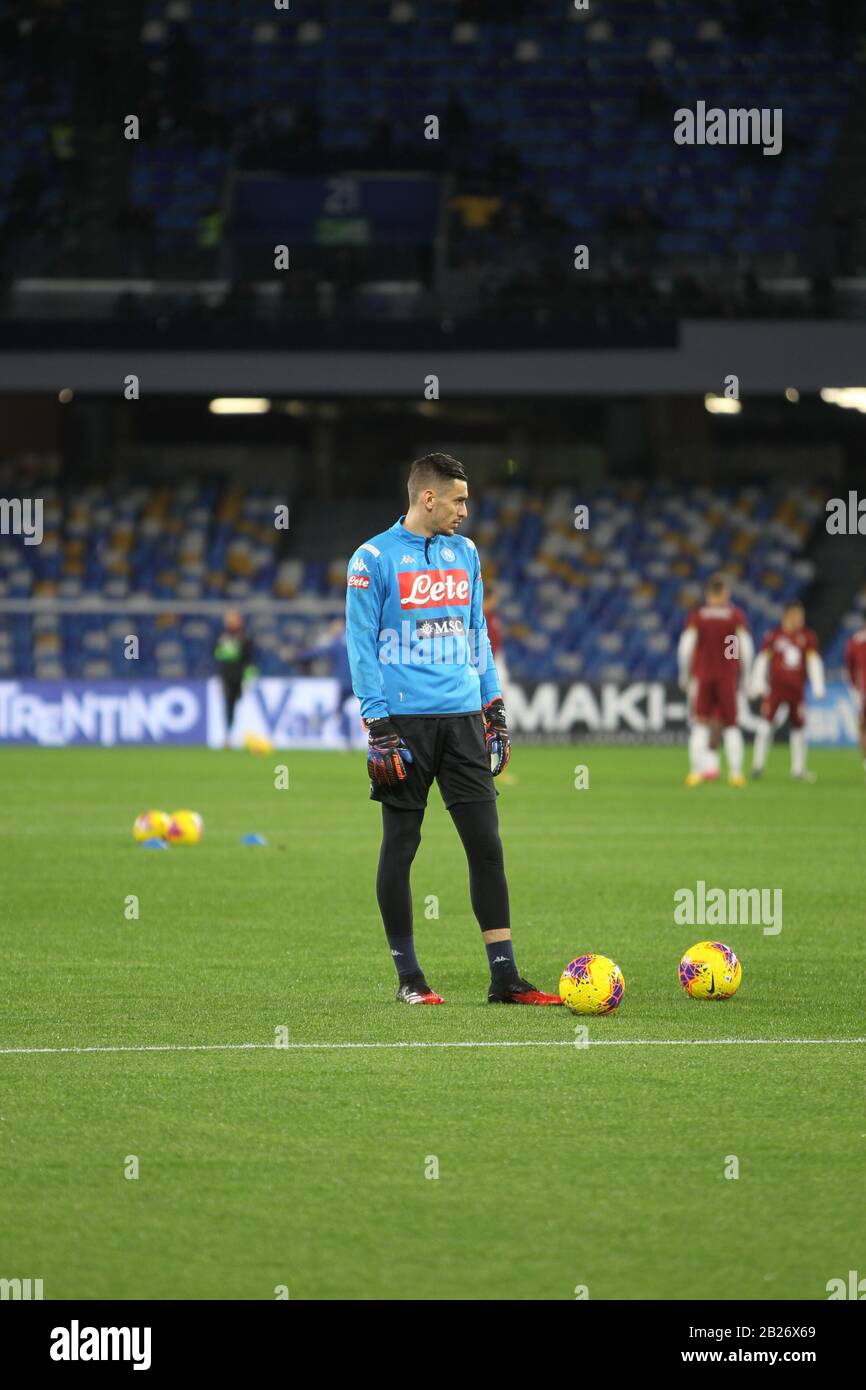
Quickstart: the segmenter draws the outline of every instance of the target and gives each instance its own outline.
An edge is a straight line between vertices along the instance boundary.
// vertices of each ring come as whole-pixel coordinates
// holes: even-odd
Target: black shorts
[[[371,783],[370,798],[398,808],[420,810],[426,808],[428,791],[435,777],[446,808],[459,803],[495,800],[499,793],[495,788],[484,738],[483,719],[480,710],[472,713],[444,715],[389,715],[390,719],[413,755],[413,763],[406,763],[407,779],[400,787],[381,787]]]

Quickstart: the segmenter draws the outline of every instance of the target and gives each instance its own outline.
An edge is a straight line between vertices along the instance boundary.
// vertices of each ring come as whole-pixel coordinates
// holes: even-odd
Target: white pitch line
[[[59,1047],[0,1047],[0,1055],[114,1053],[189,1052],[260,1050],[276,1051],[317,1050],[443,1049],[565,1047],[580,1049],[584,1046],[696,1046],[809,1045],[866,1045],[866,1037],[845,1038],[741,1038],[691,1039],[590,1039],[586,1041],[560,1040],[425,1041],[363,1042],[295,1042],[280,1046],[273,1043],[114,1045]]]

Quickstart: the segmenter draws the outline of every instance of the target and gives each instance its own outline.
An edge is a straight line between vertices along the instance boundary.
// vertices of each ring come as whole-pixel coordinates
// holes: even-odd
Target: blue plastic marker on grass
[[[253,846],[266,846],[268,842],[264,836],[256,833],[250,833],[241,837],[241,844]]]

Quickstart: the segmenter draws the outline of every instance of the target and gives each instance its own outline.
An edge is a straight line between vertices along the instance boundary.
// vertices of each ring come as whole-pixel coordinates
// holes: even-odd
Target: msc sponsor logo
[[[347,583],[347,587],[351,587],[365,589],[369,587],[370,580],[368,576],[352,574],[348,577]]]
[[[468,604],[470,589],[468,574],[465,569],[435,569],[418,573],[402,572],[398,575],[401,607],[438,607],[448,603]]]
[[[416,635],[420,638],[431,638],[456,635],[465,636],[466,632],[464,620],[458,616],[439,619],[416,618],[415,623]]]

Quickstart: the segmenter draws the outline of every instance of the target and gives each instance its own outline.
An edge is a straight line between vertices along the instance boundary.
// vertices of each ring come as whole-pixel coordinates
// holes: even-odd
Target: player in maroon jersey
[[[845,663],[849,678],[859,698],[860,732],[861,751],[864,757],[864,770],[866,770],[866,621],[853,635],[845,645]]]
[[[785,706],[790,715],[790,741],[791,775],[800,780],[814,782],[814,776],[806,768],[805,697],[807,678],[817,699],[822,699],[826,693],[823,664],[819,654],[817,636],[806,627],[803,604],[795,600],[785,604],[781,624],[766,635],[752,671],[751,695],[761,699],[760,719],[754,742],[751,774],[754,779],[762,775],[772,738],[774,721],[779,714],[785,718]]]
[[[729,585],[723,575],[715,574],[707,582],[704,605],[689,613],[678,647],[678,660],[681,688],[690,694],[691,726],[689,741],[690,770],[686,782],[689,787],[701,786],[709,769],[711,729],[714,723],[720,724],[730,786],[743,787],[743,740],[737,718],[737,694],[741,673],[747,676],[751,665],[753,647],[747,620],[742,610],[731,602]]]

